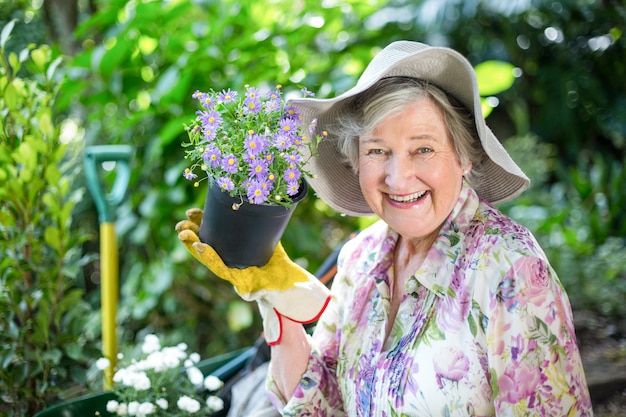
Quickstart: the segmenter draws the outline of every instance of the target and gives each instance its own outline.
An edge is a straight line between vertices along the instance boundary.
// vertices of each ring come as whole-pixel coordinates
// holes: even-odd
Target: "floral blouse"
[[[377,222],[346,244],[340,255],[337,274],[332,287],[333,299],[322,316],[312,336],[312,350],[307,370],[293,396],[285,405],[270,376],[268,382],[271,400],[288,416],[451,416],[592,416],[592,408],[575,335],[571,308],[566,293],[542,250],[530,232],[478,197],[470,187],[464,186],[459,199],[418,271],[409,279],[390,336],[384,341],[390,301],[390,282],[393,278],[393,254],[398,235],[382,222]]]

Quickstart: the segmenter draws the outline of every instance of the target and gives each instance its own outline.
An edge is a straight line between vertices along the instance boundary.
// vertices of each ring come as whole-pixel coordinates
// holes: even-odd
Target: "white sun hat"
[[[480,98],[474,69],[464,56],[452,49],[444,47],[434,47],[414,41],[399,41],[392,43],[375,56],[363,73],[354,87],[334,98],[324,99],[311,98],[293,99],[288,102],[300,111],[304,127],[317,118],[316,132],[328,131],[328,138],[321,141],[317,149],[317,156],[312,157],[306,167],[314,176],[307,180],[320,198],[337,211],[354,216],[372,215],[372,211],[365,200],[360,188],[358,176],[345,162],[330,127],[346,105],[347,99],[365,91],[381,79],[396,76],[412,77],[426,81],[438,87],[458,100],[470,110],[474,116],[478,134],[487,157],[481,164],[481,175],[473,187],[479,196],[494,204],[511,200],[523,192],[531,182],[510,156],[486,124],[482,114]]]

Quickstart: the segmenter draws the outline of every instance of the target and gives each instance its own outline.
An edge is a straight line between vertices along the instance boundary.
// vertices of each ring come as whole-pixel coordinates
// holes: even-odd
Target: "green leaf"
[[[59,65],[60,65],[62,61],[62,57],[58,57],[51,63],[46,72],[46,78],[50,81],[53,77],[54,73]]]
[[[53,227],[48,227],[45,229],[44,236],[45,242],[53,248],[59,253],[61,247],[60,242],[60,229]]]
[[[7,109],[11,111],[16,110],[18,101],[18,94],[15,87],[14,83],[9,83],[4,91],[4,103]]]
[[[493,107],[489,105],[486,99],[482,97],[481,98],[481,107],[483,115],[483,119],[484,117],[485,119],[489,116],[493,109]]]
[[[13,157],[16,162],[24,166],[26,170],[32,170],[36,169],[37,159],[37,154],[35,150],[29,141],[25,141],[20,144],[13,154]]]
[[[51,110],[50,108],[46,108],[41,111],[37,114],[38,119],[40,132],[46,137],[48,138],[52,136],[54,132],[54,126],[52,122]]]
[[[500,61],[490,60],[478,64],[475,68],[477,79],[479,92],[481,96],[485,96],[494,95],[506,90],[512,86],[515,80],[515,77],[513,71],[515,67],[511,63]]]
[[[16,74],[19,72],[21,65],[17,54],[13,52],[12,51],[9,55],[9,62],[10,66],[13,70],[13,73]]]
[[[49,50],[43,46],[35,49],[31,52],[31,57],[33,61],[37,68],[43,72],[45,71],[45,67],[49,57]]]
[[[119,36],[112,47],[108,50],[107,50],[102,58],[100,65],[100,69],[104,75],[110,76],[114,70],[119,69],[128,58],[134,46],[134,41],[132,42]]]
[[[54,348],[49,350],[44,351],[42,357],[44,361],[48,361],[55,365],[60,363],[60,361],[62,357],[62,353],[60,349]]]
[[[45,169],[45,178],[48,183],[55,185],[59,183],[61,179],[61,174],[57,166],[55,165],[48,165]]]
[[[0,35],[0,48],[4,49],[7,42],[14,27],[16,20],[14,19],[7,23],[4,27]]]

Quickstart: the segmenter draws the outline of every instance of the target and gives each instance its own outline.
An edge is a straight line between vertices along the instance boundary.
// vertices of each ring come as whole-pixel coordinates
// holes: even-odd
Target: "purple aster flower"
[[[279,89],[272,91],[267,92],[267,100],[265,103],[265,112],[269,113],[280,110],[281,106],[281,97]]]
[[[257,155],[265,150],[267,146],[267,141],[263,136],[256,134],[251,134],[245,139],[244,145],[249,155]]]
[[[298,109],[292,106],[286,106],[284,110],[284,117],[296,120],[300,120],[300,113]]]
[[[261,204],[266,201],[269,194],[269,188],[265,182],[261,180],[260,181],[250,180],[250,186],[247,191],[247,196],[251,204]]]
[[[268,165],[264,159],[254,159],[249,164],[249,173],[250,177],[254,177],[260,179],[266,177],[268,172]]]
[[[296,120],[289,118],[284,118],[280,120],[280,130],[285,133],[290,134],[295,134],[297,130],[298,125]]]
[[[293,146],[293,140],[292,136],[284,133],[277,133],[273,138],[273,142],[276,147],[280,150],[286,150]]]
[[[247,86],[246,89],[247,89],[246,93],[246,97],[249,98],[254,99],[258,99],[259,94],[257,89],[254,87]]]
[[[238,94],[238,92],[230,89],[226,90],[223,90],[218,96],[218,100],[223,103],[229,103],[233,101],[237,98]]]
[[[184,178],[187,180],[192,180],[198,177],[197,176],[197,175],[192,172],[189,168],[186,168],[183,173]]]
[[[204,112],[206,113],[206,117],[203,121],[203,127],[205,128],[208,126],[212,126],[215,130],[222,122],[223,121],[221,113],[214,109],[210,109],[208,112]]]
[[[267,93],[267,96],[269,100],[276,100],[276,99],[280,100],[281,93],[280,92],[280,85],[276,90],[272,90]]]
[[[291,181],[287,183],[287,193],[289,196],[293,196],[297,194],[298,194],[300,187],[299,183],[296,181]]]
[[[208,128],[210,129],[203,129],[203,135],[206,142],[211,142],[216,138],[217,130],[218,129],[214,129]]]
[[[208,110],[209,109],[213,108],[215,106],[216,102],[215,98],[211,95],[207,94],[204,94],[201,98],[200,102],[202,107]]]
[[[277,111],[280,110],[280,106],[281,104],[280,99],[270,99],[264,103],[264,109],[266,113],[272,113]]]
[[[249,97],[244,100],[244,113],[249,114],[257,114],[261,111],[262,107],[262,105],[261,101],[257,98],[256,98]]]
[[[305,96],[312,97],[316,96],[314,95],[316,94],[310,91],[305,87],[301,89],[301,93]]]
[[[294,167],[290,167],[290,168],[284,171],[284,179],[288,182],[296,182],[300,179],[301,173],[298,169]]]
[[[222,158],[221,163],[220,165],[225,172],[230,173],[236,173],[238,169],[238,160],[236,156],[232,154],[230,154]]]
[[[217,184],[222,190],[229,191],[230,191],[234,189],[234,184],[232,180],[228,177],[221,177],[217,180]]]
[[[302,158],[301,155],[296,152],[290,152],[292,153],[285,154],[284,158],[292,164],[296,164],[300,162],[301,162]]]
[[[201,100],[203,94],[205,94],[200,91],[201,90],[197,90],[192,94],[192,98],[197,100]]]
[[[220,165],[221,157],[221,153],[219,149],[213,144],[209,144],[204,150],[202,154],[203,159],[205,163],[213,167],[217,167]]]
[[[211,141],[215,138],[217,129],[222,120],[220,114],[211,108],[209,111],[196,111],[197,119],[200,123],[202,127],[202,132],[206,141]]]

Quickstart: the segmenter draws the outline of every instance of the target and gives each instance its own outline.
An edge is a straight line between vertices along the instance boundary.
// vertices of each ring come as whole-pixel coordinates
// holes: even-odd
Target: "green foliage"
[[[72,383],[81,384],[85,382],[85,365],[95,352],[86,338],[84,329],[90,308],[82,299],[83,291],[76,287],[76,281],[86,260],[80,247],[86,238],[85,232],[73,227],[73,209],[83,195],[83,190],[72,187],[78,175],[76,144],[62,143],[60,121],[53,111],[54,101],[61,84],[55,80],[55,72],[61,60],[54,58],[49,47],[32,45],[19,53],[7,53],[5,48],[13,28],[12,22],[3,27],[0,37],[0,158],[0,391],[0,410],[10,410],[11,415],[32,415],[49,401],[64,393]],[[15,75],[23,68],[30,74],[30,78],[22,78]]]

